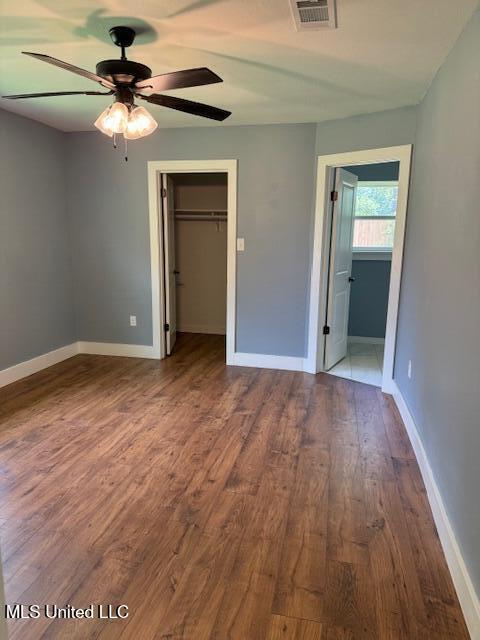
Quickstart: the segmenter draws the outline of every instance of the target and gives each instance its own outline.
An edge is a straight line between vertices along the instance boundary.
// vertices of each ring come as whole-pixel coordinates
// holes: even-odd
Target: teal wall
[[[357,258],[352,262],[352,276],[356,278],[351,287],[349,314],[349,336],[355,336],[382,338],[385,337],[391,262],[390,260],[361,260]],[[391,162],[344,167],[345,169],[357,175],[360,181],[372,181],[398,180],[399,162]]]
[[[385,338],[391,261],[387,260],[354,260],[352,264],[352,275],[355,279],[351,286],[349,316],[349,325],[348,332],[350,336]]]
[[[388,162],[384,163],[378,163],[344,167],[347,170],[355,174],[360,181],[379,181],[398,180],[399,168],[399,162]]]

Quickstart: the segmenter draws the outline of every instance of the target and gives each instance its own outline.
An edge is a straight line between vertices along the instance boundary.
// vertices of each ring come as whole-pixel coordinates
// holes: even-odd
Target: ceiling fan
[[[134,139],[146,136],[153,132],[158,126],[156,122],[144,107],[134,105],[136,97],[149,103],[173,109],[194,115],[221,121],[230,116],[231,112],[212,106],[155,92],[160,91],[206,85],[223,81],[220,77],[207,68],[203,67],[179,71],[153,76],[150,68],[140,63],[127,59],[124,50],[133,44],[136,34],[133,28],[125,26],[115,26],[108,31],[115,45],[121,48],[121,59],[100,61],[96,66],[96,73],[91,72],[44,54],[26,52],[22,53],[97,82],[108,91],[70,91],[2,96],[11,100],[41,97],[50,97],[68,95],[115,95],[115,102],[101,113],[94,124],[97,128],[110,137],[121,134],[127,139]]]

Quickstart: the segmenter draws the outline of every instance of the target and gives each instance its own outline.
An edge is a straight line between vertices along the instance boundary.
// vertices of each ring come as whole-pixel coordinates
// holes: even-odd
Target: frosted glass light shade
[[[110,126],[110,122],[108,117],[110,109],[108,106],[98,117],[96,121],[94,122],[94,126],[100,130],[104,134],[111,137],[113,134],[113,130]]]
[[[132,109],[129,116],[127,126],[123,136],[128,139],[137,139],[149,135],[157,128],[158,124],[150,114],[144,107],[138,106]]]
[[[127,127],[128,120],[129,116],[128,109],[125,104],[116,101],[112,106],[104,110],[97,119],[94,124],[102,133],[111,137],[115,133],[124,133]]]

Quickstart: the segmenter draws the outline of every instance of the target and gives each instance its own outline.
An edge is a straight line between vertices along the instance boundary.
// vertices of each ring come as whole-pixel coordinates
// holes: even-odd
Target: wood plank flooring
[[[129,605],[129,617],[124,620],[15,620],[8,623],[11,639],[181,640],[463,640],[468,635],[437,536],[421,477],[403,426],[391,399],[375,388],[332,376],[225,367],[223,338],[183,334],[173,357],[163,361],[80,355],[0,391],[0,530],[7,602],[86,606],[92,603]]]

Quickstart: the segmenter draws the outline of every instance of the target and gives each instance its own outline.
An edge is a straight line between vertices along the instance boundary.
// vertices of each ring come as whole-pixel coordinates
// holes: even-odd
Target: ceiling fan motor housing
[[[150,68],[145,65],[129,60],[115,60],[108,60],[100,61],[96,66],[96,74],[116,84],[128,85],[132,85],[137,82],[151,78],[152,72]]]
[[[124,85],[131,86],[140,81],[151,78],[152,74],[151,69],[145,65],[126,59],[125,50],[133,44],[136,34],[134,29],[126,26],[114,26],[109,31],[110,36],[115,45],[122,48],[122,55],[120,60],[106,60],[99,62],[96,66],[96,74],[118,85]]]

